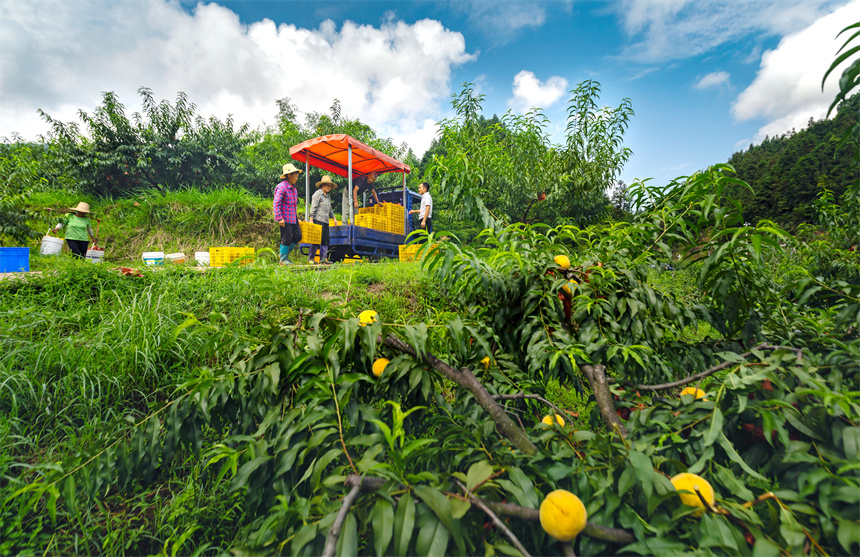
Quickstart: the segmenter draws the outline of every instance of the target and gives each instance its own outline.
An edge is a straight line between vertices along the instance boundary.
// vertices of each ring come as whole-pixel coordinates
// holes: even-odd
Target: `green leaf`
[[[515,494],[520,505],[529,508],[536,509],[539,505],[538,494],[530,478],[518,467],[508,468],[508,475],[512,482],[520,488],[522,496],[518,493]]]
[[[416,551],[417,555],[438,556],[443,556],[447,554],[447,549],[449,537],[449,532],[441,522],[434,516],[428,516],[419,531],[416,541]]]
[[[394,522],[394,555],[407,555],[409,546],[412,535],[415,517],[415,507],[411,493],[405,493],[400,499],[397,505]]]
[[[424,485],[419,485],[414,488],[415,493],[436,515],[447,528],[453,529],[452,511],[449,499],[438,489]]]
[[[764,481],[768,480],[753,470],[740,456],[723,433],[721,433],[718,438],[719,443],[723,448],[730,459],[740,465],[744,471],[756,478]]]
[[[715,408],[713,412],[710,427],[703,440],[703,446],[708,447],[714,443],[719,435],[721,434],[724,421],[723,415],[719,408]]]
[[[268,455],[263,455],[252,460],[244,464],[238,471],[231,483],[230,492],[234,491],[243,487],[247,484],[249,475],[272,458]]]
[[[837,529],[837,538],[841,546],[845,549],[846,555],[856,555],[860,551],[860,547],[855,550],[852,546],[856,545],[860,546],[860,526],[857,522],[846,518],[839,521],[839,525]]]
[[[493,475],[493,467],[488,461],[482,460],[472,465],[469,469],[467,475],[466,486],[469,491],[473,491],[477,486],[485,481]]]
[[[279,389],[280,369],[280,362],[275,362],[266,367],[264,371],[265,375],[269,378],[270,382],[270,389],[273,394],[277,394]]]
[[[394,522],[394,509],[392,503],[384,499],[379,499],[375,504],[371,513],[371,524],[373,528],[373,539],[374,547],[377,557],[381,557],[387,553],[387,549],[392,538]]]
[[[298,529],[293,538],[290,550],[290,555],[299,555],[303,547],[316,538],[318,527],[316,523],[309,523]]]
[[[697,474],[701,472],[706,465],[710,463],[714,456],[714,447],[710,446],[705,450],[697,461],[687,469],[687,472]]]
[[[347,515],[344,521],[337,544],[337,555],[341,557],[352,557],[358,555],[358,545],[357,522],[355,514],[350,512]]]
[[[860,455],[860,427],[846,427],[842,433],[842,439],[844,451],[847,459],[852,460],[857,460]]]
[[[628,454],[628,459],[635,473],[635,477],[641,484],[647,496],[650,496],[653,492],[653,483],[654,471],[653,466],[650,460],[645,454],[638,451],[630,451]]]
[[[744,483],[739,479],[735,475],[729,468],[726,468],[717,463],[713,463],[717,470],[716,474],[722,483],[729,491],[733,495],[743,500],[750,501],[754,499],[755,497],[752,491],[748,489]]]
[[[461,499],[451,498],[449,501],[452,510],[451,515],[454,520],[458,520],[462,518],[469,511],[471,507],[471,503],[469,501],[465,501]]]

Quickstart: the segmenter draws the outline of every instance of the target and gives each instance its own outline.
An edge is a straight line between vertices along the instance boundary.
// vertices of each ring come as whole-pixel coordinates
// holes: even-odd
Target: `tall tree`
[[[40,110],[42,116],[52,127],[51,136],[66,164],[82,191],[99,195],[125,196],[143,188],[175,189],[191,185],[202,188],[231,183],[245,185],[254,179],[254,171],[239,157],[251,138],[246,124],[235,129],[231,117],[224,121],[211,117],[207,120],[197,115],[195,105],[189,101],[185,93],[179,93],[174,104],[164,100],[157,103],[150,89],[143,87],[138,90],[142,99],[143,113],[135,113],[127,118],[124,106],[113,91],[104,93],[102,103],[92,114],[79,110],[79,118],[86,128],[85,135],[76,123],[62,123]]]
[[[453,96],[452,103],[456,116],[440,123],[440,151],[427,172],[441,187],[440,195],[465,218],[476,220],[486,227],[504,223],[527,222],[584,222],[603,212],[607,203],[606,193],[631,153],[621,142],[633,112],[628,99],[616,108],[599,108],[597,102],[600,90],[599,84],[588,80],[571,92],[565,142],[560,145],[553,144],[547,132],[549,121],[539,108],[522,115],[507,112],[497,124],[485,127],[480,113],[484,96],[476,93],[472,84],[465,84],[461,92]]]

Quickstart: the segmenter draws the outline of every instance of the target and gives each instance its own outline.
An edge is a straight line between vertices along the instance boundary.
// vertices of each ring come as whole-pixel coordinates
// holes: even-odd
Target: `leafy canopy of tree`
[[[569,103],[565,143],[561,145],[552,144],[546,131],[549,121],[538,108],[522,116],[507,112],[499,122],[489,126],[480,113],[484,95],[476,94],[471,84],[465,84],[461,92],[453,96],[452,103],[456,116],[440,123],[440,147],[427,171],[431,181],[439,186],[438,195],[461,220],[475,220],[485,227],[521,222],[585,222],[606,208],[606,192],[632,152],[621,143],[633,112],[629,100],[625,100],[616,108],[598,106],[600,87],[597,82],[585,81],[572,91]]]
[[[39,219],[39,216],[27,208],[32,194],[52,188],[68,188],[72,186],[55,152],[56,145],[27,143],[16,136],[11,142],[0,143],[0,246],[23,244],[40,234],[29,226],[28,222]]]
[[[254,169],[247,166],[240,155],[251,140],[246,124],[236,129],[231,118],[223,122],[213,117],[207,120],[196,114],[196,106],[180,91],[174,105],[167,101],[156,102],[150,89],[143,87],[138,90],[142,100],[143,114],[135,113],[129,118],[125,113],[125,108],[113,92],[104,92],[102,104],[91,115],[81,110],[78,115],[86,128],[86,134],[82,133],[77,123],[63,123],[40,111],[43,117],[52,127],[51,138],[71,178],[76,181],[81,191],[95,195],[128,196],[141,189],[152,188],[173,190],[193,185],[201,190],[227,184],[254,186],[256,179]]]

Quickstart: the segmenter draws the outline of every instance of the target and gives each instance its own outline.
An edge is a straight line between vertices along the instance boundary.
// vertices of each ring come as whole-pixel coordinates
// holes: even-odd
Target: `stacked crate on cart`
[[[404,234],[404,210],[402,206],[394,203],[384,203],[379,205],[359,209],[359,213],[356,217],[356,225],[367,228],[397,234]]]

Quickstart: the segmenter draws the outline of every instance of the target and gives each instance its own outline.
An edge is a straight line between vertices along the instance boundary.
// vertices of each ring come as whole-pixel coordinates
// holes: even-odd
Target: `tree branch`
[[[519,450],[528,455],[534,455],[539,451],[525,433],[518,428],[505,411],[468,368],[462,368],[458,370],[428,352],[418,355],[411,346],[392,334],[388,334],[383,340],[381,336],[378,341],[389,347],[422,360],[425,364],[434,369],[447,378],[453,381],[471,393],[475,397],[476,401],[492,418],[501,434],[508,438]]]
[[[582,534],[597,539],[619,544],[626,544],[633,543],[636,539],[632,533],[625,530],[602,526],[587,522]],[[539,510],[520,506],[512,503],[498,502],[479,500],[496,514],[531,522],[539,522]],[[352,474],[345,479],[345,485],[350,486],[360,485],[362,491],[366,492],[381,489],[388,481],[375,477],[362,477]],[[399,488],[406,488],[402,484]]]
[[[543,403],[549,406],[553,409],[560,415],[566,414],[566,412],[557,406],[540,396],[535,394],[525,394],[523,390],[518,393],[513,394],[493,395],[494,400],[510,400],[533,399]]]
[[[328,533],[323,553],[323,557],[332,557],[335,555],[336,547],[340,532],[347,515],[353,503],[359,495],[361,490],[361,483],[354,483],[350,491],[344,499],[342,505],[334,522]]]
[[[476,505],[488,515],[496,526],[500,529],[511,542],[521,553],[525,557],[532,557],[529,553],[518,539],[505,525],[492,510],[487,507],[480,499],[473,494],[460,481],[456,480],[455,481],[465,493],[470,502]]]
[[[724,363],[714,366],[706,370],[683,379],[668,383],[656,385],[633,385],[632,388],[645,391],[654,391],[665,390],[689,384],[720,371],[736,365],[736,362],[724,362]],[[792,351],[796,353],[797,363],[800,364],[803,358],[803,350],[791,347],[777,345],[773,345],[762,343],[752,348],[751,351],[741,354],[741,358],[745,359],[753,355],[753,350],[777,350],[782,349]]]
[[[626,438],[629,435],[627,430],[617,413],[611,394],[609,390],[605,373],[605,365],[599,364],[594,366],[587,364],[580,367],[586,375],[592,388],[600,413],[610,430],[617,430],[622,437]]]

